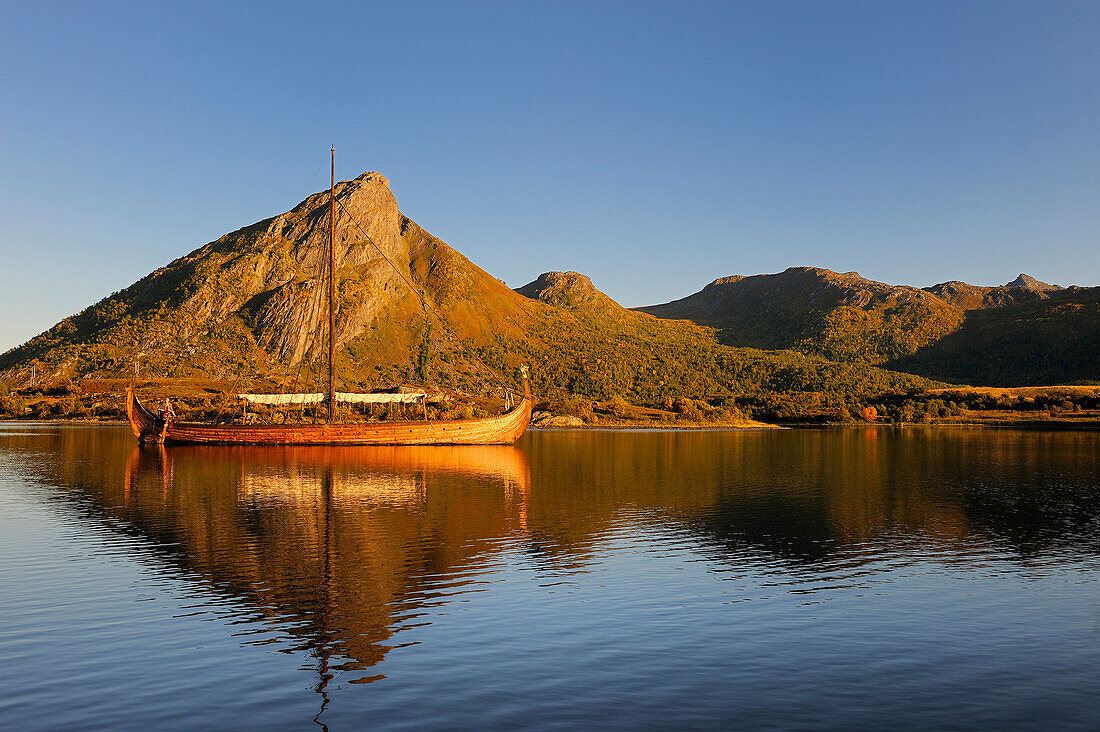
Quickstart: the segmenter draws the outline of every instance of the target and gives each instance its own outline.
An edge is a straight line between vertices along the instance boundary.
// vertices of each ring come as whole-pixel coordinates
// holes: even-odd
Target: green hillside
[[[519,290],[536,299],[575,304],[571,306],[547,308],[524,339],[497,339],[500,351],[522,353],[540,368],[539,385],[549,395],[573,394],[597,398],[621,395],[636,403],[659,404],[682,397],[771,405],[790,403],[802,411],[831,408],[860,401],[885,391],[900,391],[930,386],[925,379],[855,363],[842,364],[792,351],[771,351],[722,345],[713,329],[682,321],[668,321],[624,309],[592,286],[588,278],[576,273],[550,273]],[[551,284],[540,288],[540,280]]]
[[[545,399],[621,399],[640,404],[664,404],[686,399],[786,414],[854,408],[873,394],[929,387],[925,379],[872,367],[866,357],[835,364],[818,354],[730,347],[715,329],[690,322],[661,319],[622,308],[577,273],[548,273],[515,292],[401,214],[384,176],[368,173],[337,185],[337,388],[351,390],[420,381],[473,394],[499,393],[504,384],[515,388],[518,365],[531,364],[534,390]],[[327,233],[327,193],[313,195],[291,210],[226,235],[165,266],[0,357],[0,376],[16,388],[27,386],[32,362],[48,385],[84,380],[129,378],[138,362],[141,377],[201,380],[299,390],[314,388],[323,369],[326,316],[319,279]]]

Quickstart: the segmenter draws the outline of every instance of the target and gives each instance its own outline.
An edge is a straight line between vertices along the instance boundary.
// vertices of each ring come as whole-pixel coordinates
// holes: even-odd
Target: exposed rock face
[[[336,344],[344,345],[373,322],[387,301],[410,294],[401,276],[409,269],[410,251],[402,237],[402,218],[386,178],[376,173],[365,173],[352,181],[342,182],[337,189],[335,258],[338,278],[346,285],[354,280],[354,290],[383,293],[382,298],[345,298],[336,329]],[[320,192],[307,199],[289,212],[271,219],[261,236],[276,250],[288,248],[295,265],[293,271],[261,269],[247,291],[255,293],[248,303],[256,308],[253,318],[260,342],[281,359],[295,364],[305,357],[314,333],[320,331],[327,316],[326,308],[321,306],[323,282],[307,273],[321,272],[328,236],[328,195]],[[205,301],[211,293],[199,291],[197,301]],[[380,253],[389,258],[401,271],[387,264]],[[232,307],[240,303],[229,301],[225,306]]]
[[[1022,272],[1016,279],[1006,284],[1005,287],[1012,288],[1022,288],[1035,291],[1047,291],[1064,289],[1062,287],[1045,283],[1038,280]]]
[[[553,415],[547,412],[539,412],[532,415],[532,419],[531,424],[542,427],[559,427],[584,426],[583,420],[577,417],[568,415]]]

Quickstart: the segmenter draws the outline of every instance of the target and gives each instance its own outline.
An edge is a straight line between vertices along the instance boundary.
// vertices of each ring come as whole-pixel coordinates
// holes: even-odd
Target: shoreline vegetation
[[[823,407],[817,401],[813,408],[750,397],[695,398],[669,397],[656,404],[633,404],[620,397],[596,400],[575,396],[535,403],[532,428],[659,429],[770,429],[790,427],[826,427],[888,425],[1014,426],[1059,429],[1100,429],[1100,385],[1061,386],[1000,388],[959,386],[886,392],[852,403],[842,402]],[[125,422],[124,395],[128,379],[87,379],[20,388],[0,381],[0,420],[90,423]],[[151,405],[170,395],[179,419],[189,421],[277,424],[323,421],[322,415],[307,408],[267,408],[251,404],[246,411],[235,395],[244,385],[223,381],[188,379],[142,379],[136,385],[139,398]],[[426,406],[382,405],[342,408],[339,419],[346,422],[362,422],[422,419],[425,411],[429,419],[460,419],[486,416],[504,411],[504,399],[469,395],[458,391],[443,391]]]

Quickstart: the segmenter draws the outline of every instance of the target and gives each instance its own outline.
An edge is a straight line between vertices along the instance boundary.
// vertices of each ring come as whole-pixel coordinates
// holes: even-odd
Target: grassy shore
[[[830,426],[881,424],[914,424],[1012,426],[1100,429],[1100,386],[1062,386],[1002,388],[984,387],[955,387],[929,390],[886,393],[868,399],[866,404],[851,404],[809,411],[771,410],[751,402],[681,398],[654,405],[634,405],[620,398],[596,401],[575,397],[536,403],[532,426],[554,428],[653,429],[766,429],[787,426]],[[0,394],[0,420],[115,422],[125,420],[124,395],[128,380],[88,380],[45,388],[9,390]],[[236,395],[242,384],[210,380],[156,379],[136,382],[139,398],[150,406],[170,395],[180,419],[192,421],[240,421],[271,423],[312,422],[323,417],[308,410],[249,406],[247,417]],[[445,402],[428,406],[430,419],[456,419],[485,416],[505,410],[503,399],[449,392]],[[420,407],[377,407],[367,409],[343,408],[341,421],[366,421],[416,419],[423,415]],[[250,390],[262,390],[267,385],[255,384]]]

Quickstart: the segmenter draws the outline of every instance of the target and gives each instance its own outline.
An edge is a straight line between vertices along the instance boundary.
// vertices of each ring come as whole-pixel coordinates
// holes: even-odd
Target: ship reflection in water
[[[887,718],[902,726],[974,724],[1018,726],[1039,720],[1086,726],[1100,711],[1093,669],[1100,658],[1096,589],[1100,574],[1100,433],[945,429],[748,432],[531,432],[515,447],[141,447],[120,429],[0,428],[0,486],[11,499],[49,508],[51,520],[22,529],[23,513],[0,516],[6,531],[56,532],[69,553],[107,554],[102,533],[126,538],[126,561],[144,567],[141,583],[168,580],[194,590],[154,627],[179,629],[185,649],[236,658],[201,681],[227,697],[217,710],[196,709],[171,673],[161,680],[177,720],[225,727],[310,721],[348,727],[366,718],[415,726],[672,725],[872,726]],[[52,707],[8,689],[0,672],[0,691],[12,692],[11,720],[50,719],[74,688],[59,681]],[[232,630],[234,653],[187,641],[185,618],[196,614]],[[251,661],[277,653],[293,659],[296,682],[244,674],[238,654]],[[131,698],[125,678],[97,669],[78,685],[89,698]],[[151,710],[121,706],[76,718],[106,727]],[[25,607],[72,600],[77,590],[43,585]],[[99,651],[119,667],[145,662],[116,641]],[[130,611],[94,598],[88,614]],[[38,555],[26,558],[28,577],[42,570]],[[94,645],[107,632],[97,628],[79,643]],[[157,687],[155,668],[140,688]]]
[[[470,589],[478,579],[453,579],[465,567],[476,565],[493,547],[492,538],[524,531],[531,473],[525,455],[513,446],[405,447],[153,447],[135,447],[126,463],[122,505],[125,518],[153,538],[173,545],[173,556],[217,586],[258,605],[267,614],[282,617],[295,636],[318,657],[325,679],[335,658],[343,671],[372,667],[385,657],[388,639],[405,624],[416,621],[418,607]],[[353,681],[373,681],[381,676],[364,676]]]

